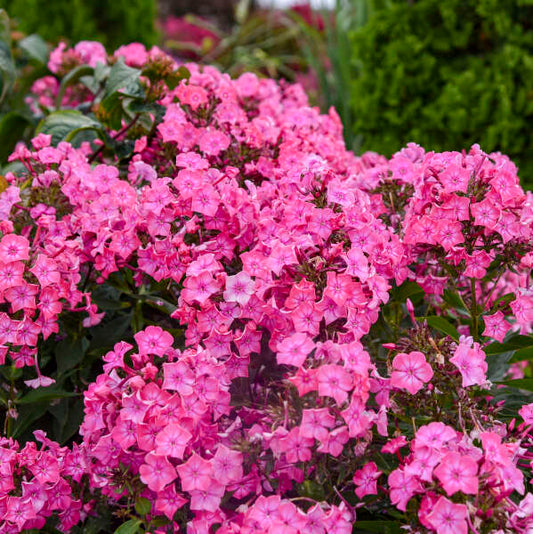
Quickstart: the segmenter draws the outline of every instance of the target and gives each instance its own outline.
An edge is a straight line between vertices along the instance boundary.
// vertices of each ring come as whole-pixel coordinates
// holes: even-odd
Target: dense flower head
[[[532,404],[519,409],[520,423],[499,421],[501,407],[491,384],[490,354],[507,354],[498,346],[519,331],[525,344],[533,324],[532,256],[533,196],[519,188],[515,166],[502,154],[484,154],[476,144],[467,152],[428,152],[413,143],[389,159],[372,153],[357,158],[344,147],[339,116],[310,107],[301,87],[246,73],[234,80],[211,66],[183,65],[188,75],[175,84],[154,82],[149,73],[160,68],[173,74],[179,65],[160,50],[133,43],[109,56],[99,43],[82,42],[70,49],[63,42],[50,55],[49,69],[55,76],[35,81],[29,105],[52,112],[55,106],[76,107],[82,103],[101,113],[99,98],[80,82],[61,89],[58,79],[80,65],[139,69],[140,83],[159,115],[140,137],[133,122],[108,135],[115,141],[128,135],[134,150],[127,158],[109,156],[98,140],[77,145],[40,133],[28,147],[19,143],[9,160],[25,170],[7,175],[0,197],[0,365],[34,366],[37,377],[24,382],[40,392],[56,380],[41,373],[44,341],[64,339],[63,322],[81,313],[78,331],[92,332],[105,318],[97,296],[101,287],[131,296],[135,313],[149,303],[152,312],[129,323],[126,335],[99,359],[97,376],[85,386],[81,444],[63,448],[37,433],[41,446],[0,438],[0,530],[42,529],[49,517],[65,531],[96,512],[95,502],[121,510],[134,508],[146,524],[194,533],[349,534],[365,501],[379,501],[375,509],[407,512],[426,529],[441,534],[474,530],[484,521],[487,532],[529,532],[533,508],[524,473],[531,469]],[[151,510],[141,514],[135,505],[145,499]],[[15,418],[11,397],[5,402]],[[406,287],[416,304],[401,293]]]

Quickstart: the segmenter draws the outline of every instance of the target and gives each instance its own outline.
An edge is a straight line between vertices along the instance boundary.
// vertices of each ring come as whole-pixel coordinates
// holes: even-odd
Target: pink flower
[[[176,469],[172,465],[165,456],[158,455],[154,452],[151,452],[146,455],[144,464],[140,466],[139,471],[141,480],[153,491],[160,492],[171,482],[177,477]]]
[[[25,237],[13,234],[7,234],[0,240],[0,262],[7,263],[29,259],[29,242]]]
[[[192,435],[189,431],[177,424],[170,424],[163,429],[156,437],[156,448],[155,453],[161,455],[170,456],[175,458],[182,459],[187,445],[192,438]]]
[[[277,345],[277,360],[278,364],[292,365],[298,367],[302,366],[310,352],[315,348],[315,344],[307,334],[299,332],[297,332],[286,338]]]
[[[461,341],[454,353],[454,356],[449,360],[461,371],[462,381],[462,386],[467,387],[473,385],[481,385],[485,383],[488,366],[485,360],[485,354],[480,348],[478,343],[474,343],[473,347],[469,341]]]
[[[435,468],[434,473],[441,483],[449,497],[458,491],[469,494],[475,495],[478,491],[478,480],[477,476],[478,466],[476,461],[470,457],[454,452],[450,452],[443,457],[440,464]]]
[[[244,306],[249,300],[254,291],[255,283],[245,271],[241,271],[236,275],[226,277],[226,289],[223,294],[224,298],[227,302],[236,302]]]
[[[438,534],[468,534],[467,518],[467,507],[463,504],[455,504],[446,498],[441,496],[436,503],[431,511],[427,516],[427,521],[436,532]]]
[[[426,361],[425,355],[418,351],[414,351],[409,353],[401,353],[395,356],[392,364],[393,370],[391,377],[391,385],[398,388],[403,389],[414,395],[423,388],[423,384],[429,382],[433,376],[433,371],[431,367]]]
[[[529,425],[533,425],[533,403],[530,403],[530,404],[522,406],[518,413],[521,416],[525,423]]]
[[[343,404],[348,397],[348,393],[353,387],[353,379],[350,373],[345,368],[338,365],[330,364],[319,366],[317,373],[318,385],[318,392],[320,396],[329,396],[335,399],[338,404]]]
[[[134,335],[135,341],[137,342],[139,349],[139,354],[151,354],[159,356],[162,356],[172,347],[173,339],[172,335],[161,328],[157,326],[148,326],[146,329]]]
[[[361,499],[366,495],[370,495],[377,494],[377,480],[382,473],[383,472],[377,470],[377,465],[373,462],[369,462],[361,469],[360,469],[354,474],[353,481],[357,487],[355,491],[356,495]]]
[[[504,339],[507,332],[511,329],[511,325],[505,320],[505,316],[501,311],[497,311],[497,312],[491,315],[482,316],[485,324],[485,329],[482,335],[491,337],[495,339],[501,343]]]
[[[193,490],[205,491],[208,490],[212,483],[213,466],[210,462],[202,458],[195,451],[193,453],[186,463],[184,463],[177,467],[177,470],[180,477],[182,489],[189,492]]]

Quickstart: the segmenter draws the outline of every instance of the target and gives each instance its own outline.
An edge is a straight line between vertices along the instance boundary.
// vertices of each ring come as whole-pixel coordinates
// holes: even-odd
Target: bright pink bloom
[[[208,490],[212,483],[213,467],[211,463],[198,455],[197,453],[193,452],[193,453],[187,462],[177,467],[177,470],[180,477],[182,490],[189,492],[193,490],[205,491]]]
[[[277,360],[279,364],[292,365],[298,367],[302,366],[310,352],[315,348],[315,344],[307,334],[299,332],[297,332],[288,337],[284,338],[277,346]]]
[[[348,393],[353,387],[353,379],[350,373],[342,366],[331,364],[327,364],[319,367],[317,372],[318,386],[318,392],[320,396],[329,396],[335,399],[338,404],[343,404],[348,397]]]
[[[501,343],[504,339],[507,332],[511,329],[511,325],[505,319],[505,315],[500,311],[498,311],[492,315],[488,315],[482,316],[485,324],[485,329],[482,335],[491,337],[495,339]]]
[[[163,429],[156,437],[156,447],[155,454],[170,456],[175,458],[182,459],[187,445],[192,438],[192,435],[189,431],[177,424],[170,424]]]
[[[135,341],[137,342],[139,349],[139,354],[151,354],[159,356],[162,356],[172,347],[173,339],[172,335],[161,328],[157,326],[148,326],[146,329],[134,335]]]
[[[153,491],[160,492],[171,482],[177,477],[176,469],[172,465],[165,456],[160,456],[153,452],[151,452],[146,455],[144,464],[140,466],[139,471],[141,480]]]
[[[400,389],[404,389],[414,395],[423,388],[423,384],[429,382],[433,376],[433,371],[431,367],[427,362],[425,356],[420,352],[414,351],[409,353],[400,353],[394,357],[392,365],[393,369],[391,376],[391,385]]]
[[[383,472],[377,470],[377,465],[373,462],[369,462],[355,473],[353,479],[354,484],[357,486],[355,492],[357,496],[361,499],[366,495],[372,495],[377,494],[377,480],[382,473]]]
[[[435,475],[439,480],[449,497],[459,490],[463,493],[475,495],[478,491],[478,480],[477,476],[478,468],[477,462],[473,458],[454,452],[450,452],[443,457],[440,464],[434,471]]]
[[[245,271],[241,271],[236,275],[226,277],[226,289],[223,294],[224,298],[227,302],[236,302],[244,306],[249,300],[254,291],[255,283]]]
[[[432,511],[427,516],[427,521],[438,534],[468,534],[467,515],[467,507],[463,504],[456,504],[441,496],[434,506]]]

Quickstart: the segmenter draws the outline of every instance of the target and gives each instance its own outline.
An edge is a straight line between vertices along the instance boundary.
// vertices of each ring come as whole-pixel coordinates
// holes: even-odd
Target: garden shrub
[[[363,149],[377,151],[388,155],[398,150],[408,142],[415,141],[432,150],[458,150],[478,141],[486,150],[506,152],[518,165],[523,180],[531,179],[533,170],[531,125],[533,121],[533,102],[530,81],[533,77],[533,32],[531,25],[533,10],[531,3],[518,0],[499,1],[495,0],[418,0],[414,2],[398,0],[388,3],[388,7],[377,10],[364,27],[351,35],[353,61],[357,63],[351,94],[354,117],[354,132],[363,136]]]
[[[37,33],[47,40],[54,43],[61,39],[67,39],[73,42],[89,39],[96,39],[111,47],[116,48],[125,42],[138,41],[147,45],[154,45],[158,37],[155,28],[156,4],[155,0],[114,0],[110,2],[103,0],[5,0],[2,6],[18,24],[18,28],[25,33]]]
[[[530,532],[533,527],[531,476],[533,452],[533,383],[530,364],[533,347],[533,193],[521,190],[513,161],[499,153],[484,153],[477,144],[464,151],[433,152],[412,143],[389,158],[369,152],[358,158],[344,148],[341,123],[333,108],[326,116],[309,106],[301,87],[245,73],[234,80],[212,67],[178,63],[158,50],[131,43],[109,56],[101,43],[81,42],[71,48],[61,45],[50,54],[48,75],[34,83],[27,105],[41,120],[31,144],[18,143],[0,185],[0,398],[4,408],[0,444],[0,531],[12,534],[23,530],[133,533],[306,534],[423,531],[446,534]]]

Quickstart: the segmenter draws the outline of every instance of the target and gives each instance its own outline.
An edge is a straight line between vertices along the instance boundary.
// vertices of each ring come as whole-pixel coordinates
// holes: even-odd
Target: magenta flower
[[[436,532],[438,534],[468,534],[467,515],[467,507],[463,504],[456,504],[441,496],[436,503],[431,511],[427,516],[427,521]]]
[[[475,495],[478,491],[478,480],[477,476],[478,468],[477,462],[473,458],[454,452],[450,452],[443,457],[440,464],[435,468],[434,473],[441,483],[449,497],[459,490],[463,493]]]
[[[425,356],[420,352],[415,351],[408,353],[400,353],[394,357],[392,365],[393,371],[391,375],[391,385],[400,389],[406,389],[410,394],[415,394],[422,389],[424,384],[430,381],[433,376],[433,371],[431,367],[427,362]]]

